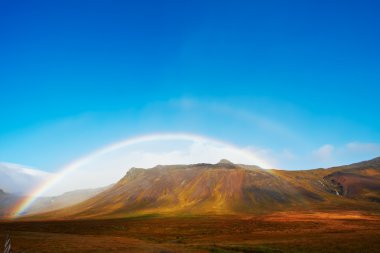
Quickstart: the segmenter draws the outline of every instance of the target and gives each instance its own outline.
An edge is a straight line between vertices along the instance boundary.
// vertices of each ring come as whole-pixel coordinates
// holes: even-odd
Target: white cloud
[[[309,161],[310,164],[317,166],[325,167],[338,166],[366,160],[372,159],[380,155],[380,145],[376,143],[352,142],[346,144],[338,146],[334,146],[330,144],[326,144],[322,146],[316,150],[312,152],[312,157],[313,159]],[[308,161],[305,157],[304,161],[305,165]]]
[[[318,159],[322,161],[326,161],[330,160],[333,156],[333,153],[335,149],[333,145],[327,144],[326,144],[317,149],[318,150],[313,151],[313,155]]]
[[[353,152],[371,152],[371,153],[375,152],[379,154],[380,154],[380,145],[375,143],[368,143],[354,142],[350,142],[352,143],[348,143],[345,147],[346,147],[348,151]]]
[[[27,193],[47,179],[51,174],[43,171],[27,167],[23,165],[2,162],[0,165],[0,189],[10,193]]]

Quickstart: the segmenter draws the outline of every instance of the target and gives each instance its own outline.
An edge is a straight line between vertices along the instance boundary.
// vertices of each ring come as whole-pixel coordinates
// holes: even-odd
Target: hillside
[[[371,161],[340,167],[300,171],[267,170],[254,166],[235,164],[224,160],[216,164],[205,164],[157,166],[150,169],[133,168],[118,182],[110,188],[92,198],[74,206],[45,214],[39,217],[56,218],[96,218],[119,217],[150,214],[173,215],[236,214],[256,214],[276,211],[295,210],[340,209],[358,209],[376,211],[380,210],[379,196],[380,190],[380,165],[378,158]]]
[[[4,190],[0,189],[0,218],[8,216],[10,214],[10,210],[11,208],[19,199],[17,196],[13,195],[3,191]]]

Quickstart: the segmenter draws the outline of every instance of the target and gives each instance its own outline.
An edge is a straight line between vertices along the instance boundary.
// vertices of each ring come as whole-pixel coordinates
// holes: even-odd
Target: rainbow
[[[11,218],[16,218],[22,215],[33,203],[33,202],[50,188],[71,172],[79,168],[83,165],[98,157],[111,152],[128,146],[145,142],[167,140],[180,140],[198,142],[211,142],[215,144],[222,145],[233,149],[239,152],[242,156],[252,160],[258,165],[264,168],[270,167],[267,163],[249,151],[245,150],[224,142],[207,137],[192,134],[176,133],[166,133],[164,134],[154,134],[135,137],[111,144],[95,151],[68,164],[62,168],[56,173],[34,189],[25,197],[18,202],[12,209],[12,214]]]

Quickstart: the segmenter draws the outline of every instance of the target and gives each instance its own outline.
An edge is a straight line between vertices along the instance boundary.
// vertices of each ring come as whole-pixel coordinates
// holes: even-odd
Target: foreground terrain
[[[380,252],[380,214],[350,211],[340,211],[338,212],[292,212],[250,216],[203,216],[181,217],[164,217],[150,216],[120,219],[99,220],[43,221],[6,221],[0,222],[0,234],[3,238],[8,232],[13,240],[13,246],[16,253],[24,251],[29,253],[38,252],[200,252]]]
[[[256,166],[236,164],[223,160],[216,164],[171,165],[167,166],[159,165],[150,169],[132,168],[115,184],[84,201],[61,209],[19,217],[15,220],[0,220],[0,237],[10,233],[15,251],[28,253],[39,252],[158,252],[313,252],[380,252],[380,157],[368,161],[333,168],[298,171],[265,170]]]

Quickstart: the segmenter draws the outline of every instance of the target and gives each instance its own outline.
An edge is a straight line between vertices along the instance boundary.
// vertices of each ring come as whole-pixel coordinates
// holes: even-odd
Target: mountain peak
[[[126,174],[126,178],[130,179],[134,179],[135,178],[140,174],[145,171],[144,169],[140,168],[132,167],[132,168],[128,170]]]
[[[222,159],[216,164],[228,164],[232,165],[235,164],[230,161],[226,159]]]

